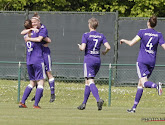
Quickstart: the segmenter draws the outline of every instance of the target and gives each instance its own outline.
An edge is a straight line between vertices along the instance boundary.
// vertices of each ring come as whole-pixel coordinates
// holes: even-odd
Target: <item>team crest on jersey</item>
[[[42,25],[41,28],[44,28],[44,25]]]
[[[146,76],[145,72],[144,74],[143,72],[143,76]]]

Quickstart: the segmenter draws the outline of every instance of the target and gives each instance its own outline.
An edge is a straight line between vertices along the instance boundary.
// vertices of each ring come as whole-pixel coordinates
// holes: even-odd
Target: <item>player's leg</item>
[[[84,100],[82,104],[86,104],[90,95],[90,91],[91,92],[89,84],[87,83],[87,79],[85,79],[85,85],[84,96]]]
[[[35,94],[31,100],[32,101],[36,100],[35,99]],[[35,88],[36,86],[36,90],[38,85],[36,84]]]
[[[36,90],[35,98],[35,102],[33,108],[40,108],[38,105],[43,94],[44,83],[44,79],[37,81],[38,86]]]
[[[90,89],[97,102],[98,110],[102,110],[102,106],[104,102],[102,99],[101,100],[98,92],[98,89],[95,84],[94,81],[94,79],[88,79],[88,83],[90,84]]]
[[[45,77],[46,79],[45,67],[44,63],[40,63],[42,64],[36,64],[35,67],[35,78],[37,82],[38,85],[35,96],[35,102],[33,108],[41,108],[38,106],[38,102],[39,103],[41,98],[43,94],[44,82]]]
[[[47,71],[46,74],[47,72],[47,76],[49,80],[49,84],[51,92],[51,95],[50,102],[54,102],[55,98],[55,81],[53,76],[51,72],[52,71]]]
[[[148,71],[148,70],[147,66],[137,62],[136,67],[137,65],[137,71],[139,78],[139,80],[136,94],[134,104],[132,108],[126,111],[130,112],[135,113],[136,108],[138,104],[140,101],[141,97],[143,93],[143,91],[144,83],[148,81],[147,76],[146,75],[150,72],[145,72],[147,71]]]
[[[44,60],[46,72],[48,79],[51,92],[50,102],[54,102],[55,98],[55,80],[51,72],[52,70],[52,63],[50,54],[46,53],[44,53]]]
[[[158,84],[154,83],[150,81],[146,81],[144,84],[144,87],[147,88],[156,88],[158,92],[158,95],[162,95],[162,86],[161,88],[162,84],[162,83],[159,82]],[[149,73],[147,77],[149,78],[154,68],[155,67],[150,67],[148,68],[150,73]]]
[[[26,108],[25,102],[29,96],[32,90],[35,85],[35,81],[30,80],[30,84],[26,87],[24,93],[22,97],[22,99],[19,105],[20,108]]]
[[[139,103],[143,93],[143,87],[141,81],[141,79],[139,79],[139,81],[136,94],[133,107],[130,109],[126,111],[130,112],[135,113],[136,108],[138,104]]]
[[[35,85],[35,80],[34,82],[35,77],[34,72],[33,65],[27,65],[27,69],[30,81],[30,84],[26,87],[21,101],[19,105],[20,108],[26,108],[25,102],[28,97],[30,94],[32,90]]]
[[[80,110],[84,110],[86,106],[86,104],[90,95],[90,91],[91,93],[90,88],[90,87],[88,83],[87,84],[87,79],[85,77],[85,84],[84,97],[84,101],[83,102],[80,106],[76,107]]]

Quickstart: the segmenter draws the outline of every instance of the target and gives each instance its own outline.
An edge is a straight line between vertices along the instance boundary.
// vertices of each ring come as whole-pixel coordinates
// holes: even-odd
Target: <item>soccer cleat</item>
[[[84,110],[86,106],[86,104],[81,104],[81,105],[77,107],[77,109],[82,110]]]
[[[30,100],[33,101],[35,100],[35,96]]]
[[[99,99],[98,103],[97,101],[97,106],[99,111],[102,110],[102,106],[104,102],[102,99]]]
[[[55,101],[55,94],[51,94],[51,97],[49,103],[50,101],[50,103]]]
[[[128,109],[127,112],[130,113],[135,113],[135,109]]]
[[[162,95],[162,83],[160,81],[157,86],[158,94],[158,95]]]
[[[27,106],[21,102],[19,104],[19,108],[27,108]]]
[[[36,109],[42,109],[40,108],[42,107],[38,106],[33,105],[33,108]]]

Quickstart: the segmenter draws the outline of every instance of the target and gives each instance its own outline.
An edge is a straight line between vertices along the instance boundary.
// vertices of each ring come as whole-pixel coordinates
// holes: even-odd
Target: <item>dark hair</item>
[[[27,19],[26,21],[25,19],[24,26],[27,30],[28,29],[32,28],[32,23],[30,19]]]
[[[151,18],[150,16],[149,23],[150,21],[150,25],[152,28],[156,26],[157,24],[157,18],[154,14]]]
[[[24,25],[25,29],[29,29],[32,28],[32,23],[30,19],[26,19],[28,20],[25,20]],[[28,34],[29,37],[31,37],[31,30]]]

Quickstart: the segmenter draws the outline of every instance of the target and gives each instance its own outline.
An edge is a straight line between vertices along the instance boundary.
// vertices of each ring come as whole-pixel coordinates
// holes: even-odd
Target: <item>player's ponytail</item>
[[[151,18],[150,16],[149,23],[150,21],[150,25],[153,29],[157,24],[157,18],[154,14]]]

